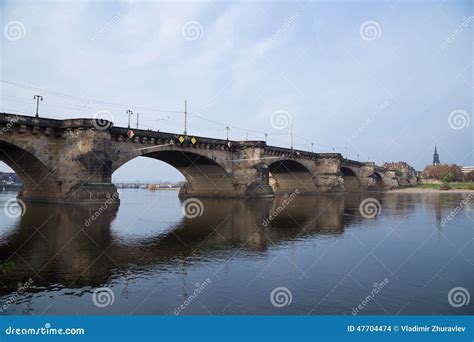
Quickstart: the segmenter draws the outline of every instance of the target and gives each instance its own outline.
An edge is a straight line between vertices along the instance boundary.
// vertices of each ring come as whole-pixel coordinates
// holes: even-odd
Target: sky
[[[431,161],[435,144],[442,163],[473,165],[473,36],[474,14],[472,1],[416,2],[405,1],[299,2],[174,2],[141,1],[101,2],[1,1],[0,6],[2,35],[0,39],[1,53],[0,112],[34,115],[34,94],[41,94],[45,100],[40,103],[40,116],[60,119],[106,115],[118,126],[127,126],[127,108],[140,113],[140,127],[171,132],[183,132],[184,100],[188,100],[188,134],[225,138],[228,125],[230,138],[237,140],[264,140],[268,134],[267,144],[290,147],[290,127],[294,127],[294,148],[319,152],[339,152],[352,159],[377,162],[405,161],[420,170]],[[162,162],[141,157],[127,163],[113,174],[114,181],[183,180],[182,175],[172,167]],[[0,171],[9,171],[8,166],[0,162]]]

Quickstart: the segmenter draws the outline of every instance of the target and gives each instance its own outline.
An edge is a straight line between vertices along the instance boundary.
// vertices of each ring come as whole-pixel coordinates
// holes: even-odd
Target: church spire
[[[433,165],[435,165],[435,166],[440,164],[439,158],[439,154],[437,153],[437,149],[435,145],[435,148],[433,158]]]

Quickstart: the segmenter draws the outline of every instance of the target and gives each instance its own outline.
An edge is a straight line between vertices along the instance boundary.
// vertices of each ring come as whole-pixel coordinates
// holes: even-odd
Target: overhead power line
[[[65,98],[77,100],[100,105],[104,105],[116,107],[129,108],[130,105],[116,103],[100,100],[82,97],[67,94],[48,90],[42,88],[34,87],[14,82],[4,80],[0,80],[0,82],[13,86],[29,90],[40,91],[46,94],[60,97]],[[132,106],[135,108],[141,109],[158,112],[169,113],[182,113],[182,111],[170,110],[152,108],[145,106]]]
[[[86,105],[91,104],[121,108],[125,109],[134,108],[138,110],[164,113],[171,114],[183,114],[183,110],[170,110],[140,105],[132,105],[112,102],[67,94],[19,83],[6,80],[0,80],[3,83],[15,87],[42,93],[66,99],[79,101],[87,103]],[[210,119],[196,113],[186,111],[186,114],[197,119],[211,123],[222,127],[240,131],[262,135],[266,137],[269,135],[274,136],[289,136],[290,132],[273,132],[270,134],[266,131],[251,129],[239,126],[231,125],[215,120]],[[313,141],[313,140],[294,134],[294,137],[321,147],[332,149],[337,148],[334,146],[324,145]],[[71,107],[62,105],[62,107],[81,111],[85,111],[85,108]],[[9,95],[1,95],[5,97]]]

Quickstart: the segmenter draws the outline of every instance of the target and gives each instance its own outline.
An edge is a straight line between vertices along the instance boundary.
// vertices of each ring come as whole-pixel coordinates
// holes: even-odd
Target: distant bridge
[[[145,130],[133,130],[134,136],[129,139],[127,128],[113,126],[111,122],[88,119],[57,120],[4,113],[0,113],[0,159],[12,168],[22,180],[23,187],[19,194],[21,199],[60,203],[102,203],[116,193],[116,187],[111,183],[112,175],[116,170],[129,161],[141,156],[157,159],[172,165],[184,175],[187,183],[179,190],[182,197],[204,196],[217,197],[269,197],[276,194],[297,191],[304,194],[323,192],[382,190],[416,182],[410,175],[376,166],[373,162],[361,162],[345,159],[338,153],[317,153],[271,146],[262,141],[236,141]]]

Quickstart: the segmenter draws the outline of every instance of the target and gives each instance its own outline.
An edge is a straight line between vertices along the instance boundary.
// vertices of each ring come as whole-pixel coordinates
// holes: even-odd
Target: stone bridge
[[[133,130],[135,135],[131,138],[127,137],[128,128],[114,127],[111,122],[88,119],[76,119],[58,120],[0,113],[0,158],[18,174],[24,185],[18,196],[23,200],[61,203],[102,203],[108,198],[117,198],[117,190],[111,181],[113,172],[129,161],[140,156],[158,159],[171,165],[181,172],[187,181],[180,191],[182,197],[200,196],[219,197],[268,197],[297,190],[302,193],[380,190],[393,188],[414,182],[398,171],[384,169],[370,162],[360,162],[344,159],[339,153],[314,153],[292,149],[269,146],[264,141],[236,141],[160,132],[147,130]]]

